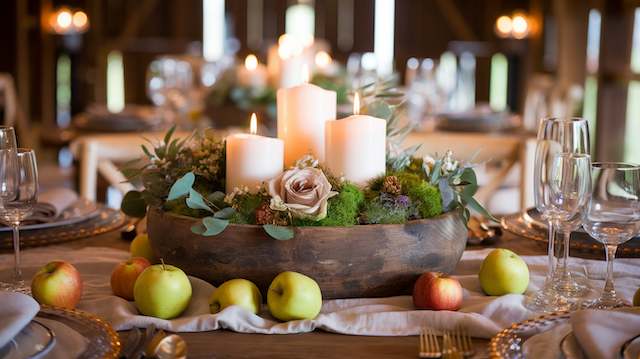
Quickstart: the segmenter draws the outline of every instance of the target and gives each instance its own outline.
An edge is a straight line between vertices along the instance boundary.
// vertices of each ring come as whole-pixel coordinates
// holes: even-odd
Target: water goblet
[[[36,159],[34,151],[30,149],[22,149],[17,149],[16,184],[16,194],[12,200],[3,204],[0,210],[0,220],[12,227],[14,254],[14,282],[2,285],[2,289],[13,291],[28,293],[29,288],[22,279],[20,256],[19,226],[21,222],[32,213],[33,207],[37,200],[38,182]]]
[[[607,267],[607,273],[604,288],[599,299],[586,303],[587,308],[608,309],[627,305],[616,293],[614,283],[614,261],[617,247],[640,233],[640,166],[625,163],[607,162],[600,162],[592,164],[592,178],[593,186],[592,195],[584,219],[584,228],[592,237],[603,244],[605,248]]]
[[[562,161],[558,162],[558,156],[563,153],[566,157],[572,155],[582,155],[574,158],[589,158],[589,133],[587,120],[577,118],[546,118],[540,124],[537,139],[534,172],[534,192],[536,207],[548,224],[548,263],[547,274],[544,286],[538,292],[530,292],[525,299],[525,306],[532,311],[539,312],[553,311],[565,306],[564,301],[558,301],[559,297],[553,286],[555,267],[555,233],[559,223],[565,221],[576,214],[580,209],[576,209],[570,216],[557,209],[558,203],[553,202],[553,166],[562,164]],[[566,202],[558,204],[565,206],[570,202]],[[574,204],[579,199],[573,199]],[[585,159],[578,161],[584,163]]]

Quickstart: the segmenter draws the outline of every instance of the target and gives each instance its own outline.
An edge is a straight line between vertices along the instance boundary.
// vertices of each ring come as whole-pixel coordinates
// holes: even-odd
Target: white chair
[[[156,142],[161,142],[166,133],[160,132],[148,133],[107,134],[83,136],[76,139],[70,145],[71,151],[80,162],[80,195],[90,200],[96,201],[98,174],[102,175],[110,185],[114,187],[123,194],[135,188],[132,184],[126,182],[126,178],[116,165],[116,163],[121,163],[139,158],[143,156],[141,145],[145,144],[149,147],[146,139]],[[189,133],[176,133],[174,137],[181,137],[189,135]]]

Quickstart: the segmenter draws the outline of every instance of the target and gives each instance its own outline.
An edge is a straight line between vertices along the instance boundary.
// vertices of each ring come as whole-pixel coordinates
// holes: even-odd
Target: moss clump
[[[294,226],[349,226],[358,224],[358,219],[359,209],[364,199],[364,194],[358,187],[350,183],[343,184],[339,194],[329,199],[328,203],[327,216],[323,219],[316,222],[308,220],[296,219],[292,222]]]
[[[379,197],[365,203],[361,217],[361,222],[365,224],[398,224],[405,223],[410,215],[411,207],[410,201],[407,196],[398,197],[382,194]]]
[[[398,173],[398,177],[402,185],[403,191],[412,201],[416,207],[421,218],[429,218],[434,217],[442,213],[443,210],[440,193],[438,189],[427,182],[418,175],[411,173]]]
[[[230,219],[230,223],[241,224],[255,224],[255,211],[261,204],[265,202],[264,196],[259,194],[244,194],[236,198],[235,205],[236,210]]]

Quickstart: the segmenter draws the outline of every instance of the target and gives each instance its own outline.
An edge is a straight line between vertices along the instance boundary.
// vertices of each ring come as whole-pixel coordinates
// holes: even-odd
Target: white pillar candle
[[[299,159],[305,155],[310,154],[323,163],[325,156],[325,122],[336,119],[336,107],[337,103],[336,92],[325,90],[312,84],[304,83],[295,87],[279,89],[277,93],[277,121],[278,137],[285,142],[285,151],[284,162],[286,166],[292,166]]]
[[[241,86],[255,88],[264,88],[267,83],[267,70],[265,66],[259,63],[257,57],[251,54],[246,57],[244,65],[238,65],[236,74],[238,82]]]
[[[326,137],[325,164],[330,172],[337,176],[342,176],[346,179],[358,185],[365,185],[368,181],[385,173],[386,169],[386,120],[366,115],[359,115],[359,103],[357,94],[354,103],[354,115],[339,120],[327,121],[326,126]]]
[[[244,133],[229,135],[226,139],[226,192],[231,193],[236,188],[241,189],[247,186],[251,191],[255,191],[264,181],[267,181],[279,175],[283,171],[284,143],[281,139],[272,138],[256,135],[257,123],[255,114],[252,114],[251,121],[251,134]]]

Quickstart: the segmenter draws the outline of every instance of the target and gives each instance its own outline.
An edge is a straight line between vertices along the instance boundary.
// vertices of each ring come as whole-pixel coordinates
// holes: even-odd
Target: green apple
[[[31,285],[31,293],[33,297],[38,303],[46,305],[56,306],[73,309],[77,304],[82,296],[83,282],[79,272],[72,264],[62,261],[53,261],[42,267],[36,274],[32,280]]]
[[[270,311],[273,316],[278,319],[284,321],[304,319],[312,319],[316,317],[320,311],[322,306],[322,296],[320,288],[316,281],[305,275],[295,272],[288,271],[283,272],[276,276],[270,285],[267,295],[267,303]]]
[[[134,299],[137,309],[144,315],[151,316],[163,319],[170,319],[178,316],[188,307],[192,293],[192,288],[189,280],[186,274],[181,270],[175,266],[164,264],[148,266],[138,277],[134,286]]]
[[[635,293],[633,297],[633,302],[632,300],[633,306],[640,306],[640,287]]]
[[[149,238],[147,234],[140,234],[134,238],[130,245],[130,252],[132,257],[142,257],[146,259],[151,263],[156,263],[158,262],[150,244]]]
[[[233,279],[222,283],[213,293],[210,299],[210,310],[212,314],[215,314],[229,306],[236,305],[240,306],[255,314],[259,313],[262,300],[262,296],[257,286],[249,280],[243,279]]]
[[[522,258],[510,250],[498,248],[490,252],[481,264],[479,275],[480,284],[483,290],[486,294],[496,296],[508,294],[521,294],[525,292],[528,286],[529,280],[529,272],[528,267]]]

